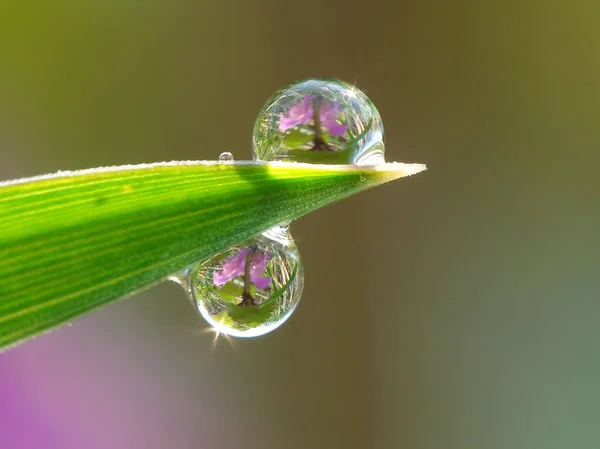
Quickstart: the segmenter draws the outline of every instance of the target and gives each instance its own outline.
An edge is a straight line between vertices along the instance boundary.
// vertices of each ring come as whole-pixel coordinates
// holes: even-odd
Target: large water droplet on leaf
[[[253,138],[254,159],[265,161],[291,161],[324,164],[347,164],[372,165],[384,163],[383,125],[379,112],[367,96],[353,85],[341,81],[329,79],[310,79],[292,84],[280,90],[269,99],[259,114],[255,123]]]
[[[227,251],[196,265],[187,272],[187,284],[195,304],[205,320],[219,332],[238,337],[252,337],[265,334],[277,328],[289,318],[300,300],[303,287],[303,268],[295,245],[285,227],[277,227],[243,244],[231,248]]]

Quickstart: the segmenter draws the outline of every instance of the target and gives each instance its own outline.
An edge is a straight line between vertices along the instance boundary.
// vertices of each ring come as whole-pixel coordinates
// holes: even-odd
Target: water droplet
[[[222,152],[219,157],[219,161],[224,162],[233,161],[234,159],[233,154],[230,152]]]
[[[192,299],[203,317],[218,332],[237,337],[252,337],[265,334],[277,328],[289,318],[300,300],[303,287],[303,269],[296,246],[288,232],[282,227],[276,227],[260,236],[196,265],[185,274],[189,280],[188,284]]]
[[[265,161],[275,160],[327,164],[345,164],[374,165],[384,162],[383,126],[379,112],[367,96],[351,84],[331,79],[309,79],[289,85],[280,90],[269,99],[259,114],[255,123],[253,138],[254,159]]]

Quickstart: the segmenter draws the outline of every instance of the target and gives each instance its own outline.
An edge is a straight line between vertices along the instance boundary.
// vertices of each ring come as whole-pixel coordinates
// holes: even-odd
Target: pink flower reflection
[[[245,272],[248,255],[251,249],[247,248],[240,250],[234,255],[227,259],[220,271],[214,273],[213,277],[213,281],[215,285],[219,286],[224,284],[238,276],[243,276]],[[265,289],[270,285],[272,278],[262,276],[266,270],[266,266],[270,259],[269,254],[254,249],[250,263],[250,281],[255,285],[257,289]]]

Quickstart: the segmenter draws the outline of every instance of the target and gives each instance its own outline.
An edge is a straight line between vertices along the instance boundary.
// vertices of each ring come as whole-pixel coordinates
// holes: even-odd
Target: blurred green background
[[[427,163],[429,172],[375,189],[309,215],[292,226],[306,266],[305,295],[293,317],[278,331],[262,338],[216,343],[178,285],[165,284],[95,312],[60,330],[0,355],[0,448],[275,448],[536,449],[597,447],[600,436],[600,271],[598,152],[600,145],[600,3],[592,1],[327,1],[157,1],[112,0],[24,2],[5,0],[0,7],[0,180],[86,167],[183,159],[216,159],[223,150],[247,160],[254,118],[266,99],[286,83],[312,76],[336,77],[356,84],[377,104],[385,123],[388,160]]]

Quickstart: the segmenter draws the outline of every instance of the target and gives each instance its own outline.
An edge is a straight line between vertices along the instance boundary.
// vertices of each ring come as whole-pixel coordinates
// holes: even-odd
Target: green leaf
[[[234,302],[239,301],[238,298],[243,292],[243,285],[238,285],[233,281],[229,281],[220,288],[219,292],[220,296],[226,301],[230,302]]]
[[[304,149],[294,149],[287,151],[288,157],[284,160],[293,160],[297,162],[311,163],[314,164],[321,164],[340,165],[347,164],[350,157],[351,148],[347,148],[340,151],[312,151]]]
[[[295,127],[288,131],[283,138],[283,142],[285,146],[292,148],[299,147],[312,141],[314,137],[314,133],[311,129],[307,129],[299,127]]]
[[[275,303],[272,302],[264,307],[249,306],[231,305],[227,305],[227,313],[234,324],[234,328],[238,328],[241,326],[253,328],[264,324],[270,317],[275,307]]]
[[[344,149],[339,151],[333,151],[329,152],[325,151],[313,151],[306,149],[296,148],[287,151],[288,157],[283,160],[316,164],[328,164],[332,165],[337,164],[343,165],[348,163],[348,161],[352,159],[350,155],[357,151],[357,143],[370,131],[372,124],[370,121],[363,131],[358,135],[347,142]],[[326,133],[323,137],[326,142],[329,142],[329,137]],[[312,139],[312,135],[311,135],[307,142]],[[301,146],[299,143],[295,146]]]
[[[279,223],[293,220],[320,207],[377,185],[424,170],[424,166],[417,164],[389,164],[373,167],[315,165],[294,163],[254,163],[174,162],[60,173],[53,175],[0,183],[0,348],[8,347],[117,299],[158,283],[177,271],[242,242]]]

